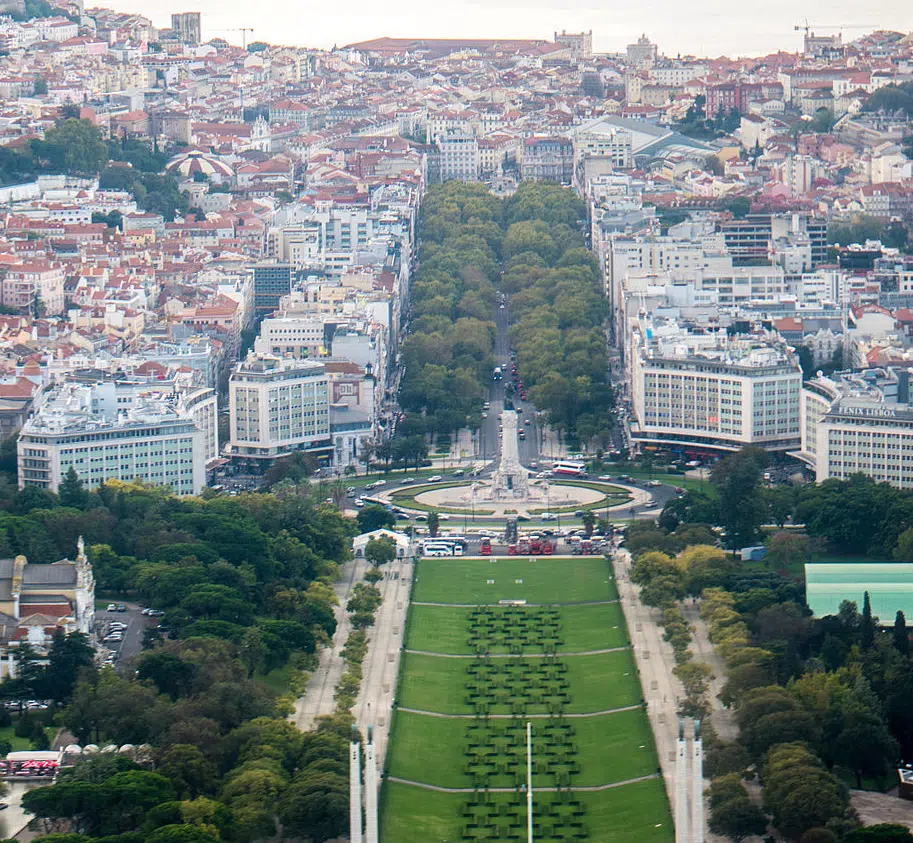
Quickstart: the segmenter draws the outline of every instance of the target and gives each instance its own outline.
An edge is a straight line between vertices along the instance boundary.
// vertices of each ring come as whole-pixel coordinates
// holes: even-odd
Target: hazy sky
[[[619,6],[607,0],[456,0],[447,3],[410,0],[391,1],[353,0],[339,4],[307,0],[296,3],[285,0],[208,0],[182,3],[178,0],[95,0],[100,4],[148,15],[159,26],[168,25],[171,11],[202,11],[204,37],[219,36],[240,44],[240,33],[220,31],[238,27],[254,27],[253,40],[326,48],[381,36],[404,37],[498,37],[551,38],[554,30],[593,30],[596,51],[621,50],[643,31],[668,55],[684,53],[715,56],[769,52],[781,48],[794,51],[801,47],[801,36],[792,27],[806,19],[821,32],[834,30],[843,23],[846,41],[870,29],[913,30],[913,4],[907,0],[814,0],[799,5],[791,0],[730,3],[719,0],[650,0]]]

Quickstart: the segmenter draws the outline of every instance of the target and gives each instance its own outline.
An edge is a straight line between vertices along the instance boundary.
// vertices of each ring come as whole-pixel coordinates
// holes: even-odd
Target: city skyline
[[[592,0],[577,0],[559,7],[550,0],[503,0],[493,7],[474,2],[457,2],[447,8],[459,10],[438,13],[413,0],[380,12],[371,4],[359,1],[345,18],[309,17],[315,10],[306,4],[291,9],[268,0],[253,17],[246,5],[194,3],[179,8],[203,13],[203,38],[222,37],[231,42],[241,41],[240,27],[254,27],[247,40],[329,49],[379,37],[426,38],[506,38],[551,39],[555,31],[592,31],[596,52],[620,52],[644,32],[668,55],[684,54],[703,57],[764,55],[775,51],[801,52],[802,33],[793,28],[808,21],[812,29],[823,34],[841,31],[848,41],[868,31],[882,29],[906,32],[913,30],[913,10],[893,0],[877,0],[861,14],[857,5],[845,1],[834,4],[815,3],[798,10],[792,5],[780,2],[765,5],[762,14],[751,7],[725,8],[715,0],[699,0],[685,17],[675,13],[666,0],[656,0],[636,8],[604,10]],[[128,0],[115,4],[117,9],[150,16],[157,25],[166,26],[177,7],[169,0],[155,0],[151,3]],[[289,39],[289,32],[302,33]]]

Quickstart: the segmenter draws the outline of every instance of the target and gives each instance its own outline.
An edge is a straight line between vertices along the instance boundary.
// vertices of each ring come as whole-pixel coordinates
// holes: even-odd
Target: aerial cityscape
[[[913,13],[900,7],[716,10],[628,9],[501,3],[429,9],[352,6],[344,24],[323,13],[310,30],[279,9],[85,8],[81,0],[0,0],[0,839],[47,843],[479,843],[485,841],[629,843],[913,843],[913,659],[906,617],[913,605]]]

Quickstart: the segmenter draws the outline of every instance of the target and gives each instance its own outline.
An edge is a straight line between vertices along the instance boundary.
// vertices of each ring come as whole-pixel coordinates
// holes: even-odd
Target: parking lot
[[[141,608],[133,604],[116,603],[111,605],[124,607],[123,611],[103,609],[95,612],[96,623],[95,628],[100,650],[101,662],[114,665],[118,670],[142,649],[143,633],[147,627],[155,626],[160,622],[160,618],[144,616]]]

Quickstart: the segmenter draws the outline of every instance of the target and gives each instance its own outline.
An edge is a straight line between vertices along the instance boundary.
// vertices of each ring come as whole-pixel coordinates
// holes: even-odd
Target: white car
[[[427,478],[427,482],[432,483],[439,482],[443,479],[441,475],[434,475]]]

